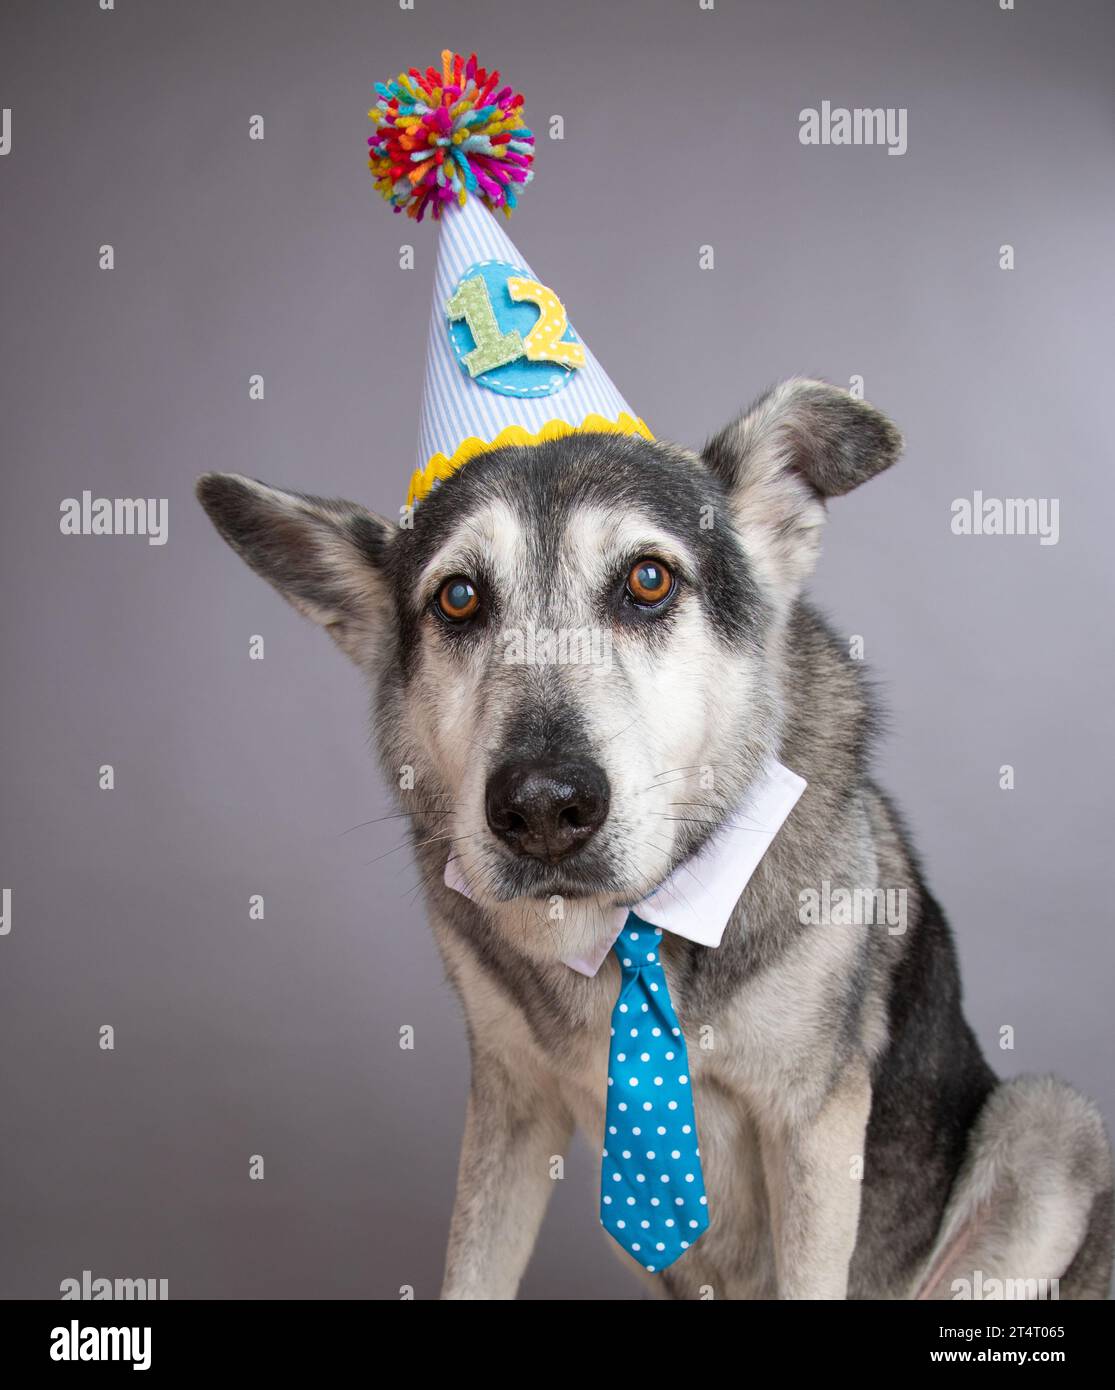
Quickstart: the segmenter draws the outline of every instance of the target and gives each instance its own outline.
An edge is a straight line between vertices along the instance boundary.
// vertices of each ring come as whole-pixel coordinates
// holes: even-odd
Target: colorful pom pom
[[[463,205],[469,195],[479,197],[490,209],[502,208],[507,215],[516,205],[518,189],[533,178],[534,137],[522,118],[523,97],[507,86],[499,89],[500,73],[479,67],[474,53],[467,59],[446,49],[442,54],[442,71],[429,66],[424,74],[413,68],[392,82],[375,84],[379,99],[368,114],[378,129],[368,140],[370,170],[382,195],[401,211],[421,221],[427,209],[435,219],[451,199]]]

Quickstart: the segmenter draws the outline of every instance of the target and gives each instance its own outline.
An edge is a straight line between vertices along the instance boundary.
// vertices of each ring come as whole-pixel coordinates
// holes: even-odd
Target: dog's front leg
[[[515,1067],[474,1047],[472,1078],[442,1294],[442,1299],[513,1299],[531,1253],[554,1182],[553,1160],[565,1153],[574,1124],[553,1083],[523,1062]]]
[[[871,1089],[866,1063],[858,1061],[846,1068],[819,1106],[800,1106],[799,1113],[768,1120],[760,1126],[764,1173],[769,1197],[778,1294],[782,1299],[844,1299],[847,1295],[848,1271],[855,1245],[859,1213],[864,1145],[871,1100]]]

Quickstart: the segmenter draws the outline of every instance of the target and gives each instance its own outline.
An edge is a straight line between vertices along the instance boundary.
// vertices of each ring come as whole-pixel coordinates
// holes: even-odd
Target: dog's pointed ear
[[[278,489],[240,475],[209,473],[198,479],[196,495],[220,534],[250,567],[271,583],[295,608],[325,628],[342,649],[359,664],[369,661],[391,601],[385,566],[393,531],[392,524],[349,501],[328,500]]]
[[[815,565],[827,499],[845,493],[894,463],[902,448],[902,436],[884,415],[847,392],[820,381],[792,379],[765,393],[748,411],[709,441],[702,453],[703,461],[727,488],[734,520],[749,552],[772,582],[794,596]]]

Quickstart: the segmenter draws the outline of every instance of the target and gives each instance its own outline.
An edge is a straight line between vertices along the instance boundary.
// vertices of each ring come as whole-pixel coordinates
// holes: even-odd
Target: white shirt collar
[[[709,947],[718,947],[735,906],[771,842],[807,786],[805,780],[772,758],[755,778],[744,803],[722,825],[699,852],[679,866],[651,894],[630,907],[615,907],[605,932],[595,934],[591,952],[562,956],[563,962],[583,975],[594,976],[615,942],[631,910],[649,924]],[[467,897],[472,897],[455,857],[446,864],[445,884]]]

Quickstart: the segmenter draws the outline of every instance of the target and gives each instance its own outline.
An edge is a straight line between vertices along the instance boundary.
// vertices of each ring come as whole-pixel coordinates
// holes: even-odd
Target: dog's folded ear
[[[847,492],[892,464],[901,452],[902,436],[884,415],[847,392],[820,381],[792,379],[765,393],[748,411],[709,441],[702,453],[703,461],[727,488],[734,520],[752,556],[774,582],[796,592],[815,564],[827,499]]]
[[[301,612],[321,625],[354,660],[361,663],[373,656],[372,647],[390,600],[384,566],[393,531],[390,523],[352,502],[328,500],[278,489],[240,475],[209,473],[198,479],[196,495],[220,534],[248,565],[268,581]]]

